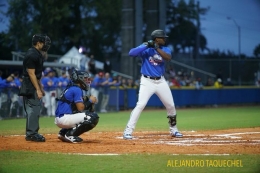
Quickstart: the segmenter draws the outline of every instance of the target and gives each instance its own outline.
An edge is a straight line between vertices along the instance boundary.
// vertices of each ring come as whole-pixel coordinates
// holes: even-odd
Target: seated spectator
[[[203,85],[201,81],[201,78],[197,78],[197,80],[195,82],[195,88],[198,89],[202,89],[203,87]]]
[[[174,67],[170,67],[169,72],[168,70],[170,77],[175,77],[176,75],[176,73],[174,69],[172,68]]]
[[[178,78],[176,75],[174,78],[173,76],[171,82],[173,87],[177,87],[180,88],[181,86],[181,85],[178,80]]]
[[[139,87],[140,83],[140,80],[141,76],[139,76],[134,82],[136,87]]]
[[[228,86],[234,86],[233,82],[232,84],[231,78],[227,78],[227,80],[225,84],[223,85]]]
[[[192,84],[193,83],[188,75],[187,75],[185,76],[184,77],[185,83],[186,85],[184,86],[191,86]]]
[[[205,86],[213,86],[214,84],[213,80],[211,79],[213,78],[208,78],[206,83]]]
[[[186,81],[184,77],[185,76],[180,76],[180,78],[179,82],[181,86],[186,86]]]
[[[222,80],[219,78],[215,81],[214,86],[216,88],[223,88]]]
[[[125,78],[122,78],[120,86],[121,89],[126,89],[127,87],[127,82]]]
[[[127,88],[137,88],[137,87],[134,82],[134,80],[129,78],[128,80],[127,78]]]
[[[118,82],[118,86],[120,86],[122,82],[123,77],[119,75],[116,76],[118,77],[116,77]]]

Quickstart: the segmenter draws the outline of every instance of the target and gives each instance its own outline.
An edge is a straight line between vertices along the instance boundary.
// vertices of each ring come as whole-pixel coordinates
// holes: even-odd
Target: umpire
[[[26,141],[45,142],[45,138],[38,133],[39,127],[39,120],[41,105],[41,98],[45,95],[44,91],[40,82],[42,75],[43,67],[43,63],[45,59],[44,56],[50,47],[51,42],[50,38],[46,35],[41,34],[37,34],[32,37],[32,47],[28,49],[28,50],[23,61],[23,80],[19,95],[23,96],[24,105],[24,109],[26,114],[26,138],[25,136]]]

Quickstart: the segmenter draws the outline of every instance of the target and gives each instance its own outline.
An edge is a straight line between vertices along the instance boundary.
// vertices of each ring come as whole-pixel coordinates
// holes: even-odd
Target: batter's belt
[[[160,77],[152,77],[144,75],[142,75],[146,78],[148,78],[154,80],[160,80],[161,79],[161,75]]]

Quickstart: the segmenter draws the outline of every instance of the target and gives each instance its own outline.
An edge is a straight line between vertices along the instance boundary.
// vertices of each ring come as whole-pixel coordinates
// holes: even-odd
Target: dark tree
[[[11,40],[11,45],[14,45],[14,51],[20,51],[25,52],[31,45],[31,39],[33,34],[38,33],[46,33],[52,40],[52,46],[48,53],[55,54],[63,54],[69,50],[73,46],[77,47],[82,46],[86,47],[91,53],[94,53],[98,60],[103,60],[104,55],[108,53],[117,53],[119,46],[120,30],[121,0],[105,0],[107,1],[93,0],[88,1],[82,0],[65,0],[61,1],[45,0],[25,0],[21,1],[13,0],[9,0],[9,7],[6,15],[10,20],[10,26],[7,34]]]

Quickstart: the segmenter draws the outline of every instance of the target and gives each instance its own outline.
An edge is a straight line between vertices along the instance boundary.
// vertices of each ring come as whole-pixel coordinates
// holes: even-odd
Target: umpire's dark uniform
[[[26,140],[37,141],[45,142],[45,138],[42,135],[38,134],[39,126],[39,119],[41,107],[41,100],[38,98],[35,87],[34,89],[33,87],[34,91],[32,96],[23,96],[24,106],[24,107],[26,114]],[[27,69],[35,69],[35,73],[37,80],[40,80],[42,76],[44,58],[40,51],[35,48],[36,47],[31,47],[27,52],[27,53],[23,61],[23,74],[24,78],[29,78],[28,74]]]

